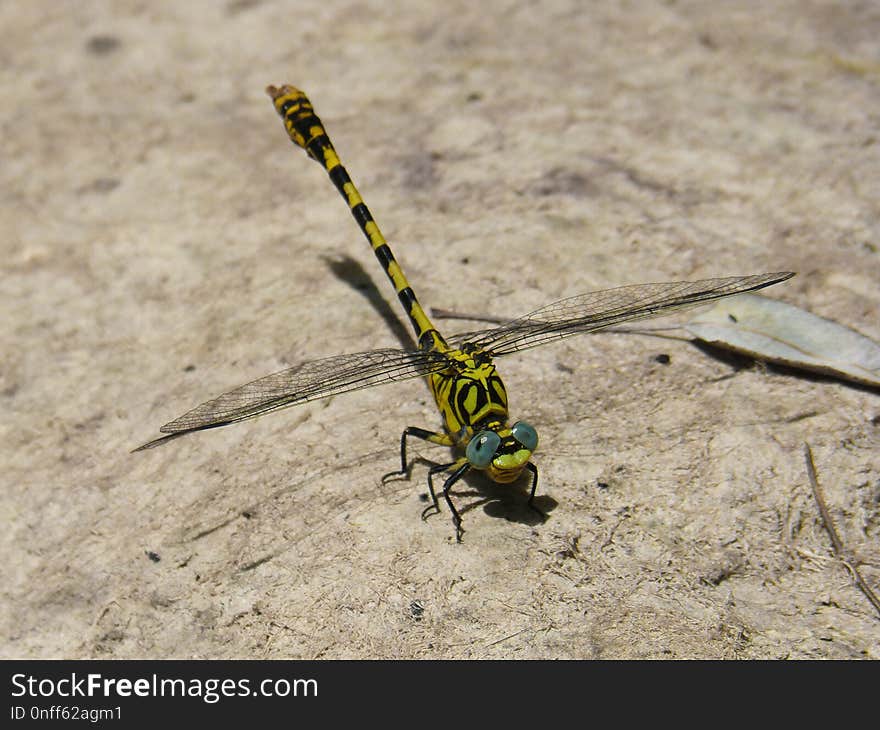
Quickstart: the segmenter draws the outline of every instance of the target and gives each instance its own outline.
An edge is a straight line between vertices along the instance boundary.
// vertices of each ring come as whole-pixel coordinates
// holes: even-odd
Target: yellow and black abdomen
[[[333,145],[307,96],[300,90],[288,84],[278,88],[271,86],[267,88],[277,111],[284,121],[286,130],[292,142],[306,151],[308,155],[322,165],[333,183],[347,203],[352,215],[369,242],[377,259],[394,287],[399,300],[412,324],[420,349],[442,351],[446,348],[446,344],[427,316],[368,208],[362,199],[348,172],[342,164]]]

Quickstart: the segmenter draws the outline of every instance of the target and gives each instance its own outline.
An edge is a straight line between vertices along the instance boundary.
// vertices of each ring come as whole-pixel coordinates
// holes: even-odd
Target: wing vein
[[[744,276],[709,279],[687,282],[675,282],[635,285],[588,293],[554,302],[524,316],[489,329],[457,335],[450,340],[453,346],[460,347],[466,343],[485,349],[495,357],[530,348],[577,334],[595,331],[616,324],[655,316],[731,295],[760,289],[787,279],[794,275],[791,271]]]

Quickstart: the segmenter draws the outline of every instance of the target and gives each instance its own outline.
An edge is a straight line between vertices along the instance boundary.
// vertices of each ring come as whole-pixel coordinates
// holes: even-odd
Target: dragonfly
[[[431,501],[422,513],[422,519],[441,511],[434,480],[437,475],[446,474],[441,493],[452,516],[457,542],[463,540],[462,518],[449,493],[468,472],[481,471],[498,484],[514,484],[525,471],[531,476],[527,506],[547,518],[534,503],[539,472],[531,458],[538,447],[538,431],[525,420],[510,421],[507,391],[494,362],[496,358],[577,335],[773,285],[794,276],[792,271],[675,282],[642,284],[587,293],[553,302],[528,314],[487,329],[444,337],[430,320],[345,167],[305,92],[290,85],[266,88],[292,142],[322,166],[343,198],[391,283],[415,333],[417,347],[410,349],[386,348],[307,361],[247,383],[199,405],[159,428],[163,435],[135,449],[141,451],[196,431],[221,427],[311,401],[392,382],[426,376],[443,424],[442,430],[407,426],[400,437],[400,467],[382,478],[410,477],[407,449],[410,438],[453,449],[457,455],[450,461],[432,462],[426,478]]]

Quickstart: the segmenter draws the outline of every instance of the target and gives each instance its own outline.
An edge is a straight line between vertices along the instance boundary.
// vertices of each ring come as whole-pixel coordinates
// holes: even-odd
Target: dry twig
[[[847,568],[852,575],[857,585],[880,615],[880,600],[871,588],[865,581],[856,567],[856,562],[851,554],[847,551],[840,538],[833,523],[819,486],[810,446],[805,443],[804,448],[805,459],[808,475],[814,496],[822,519],[831,539],[835,555]]]

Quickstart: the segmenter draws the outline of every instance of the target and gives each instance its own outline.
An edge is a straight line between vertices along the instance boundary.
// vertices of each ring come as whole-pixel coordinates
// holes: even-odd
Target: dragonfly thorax
[[[506,424],[508,420],[507,399],[506,389],[489,354],[484,351],[449,350],[443,354],[449,366],[428,376],[429,384],[437,406],[443,417],[445,429],[458,446],[465,447],[476,432],[478,425],[492,421]]]

